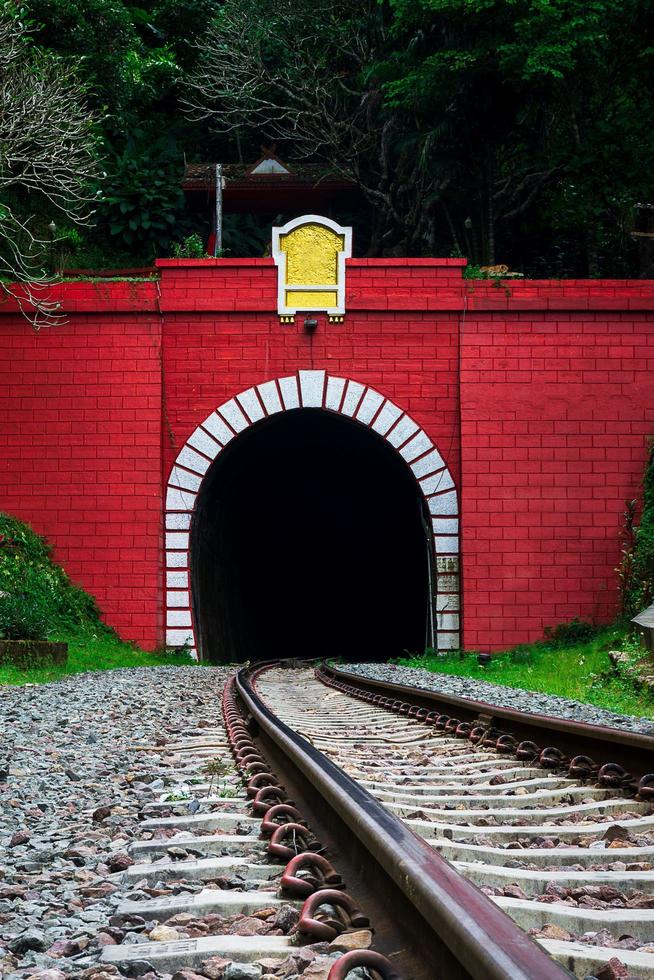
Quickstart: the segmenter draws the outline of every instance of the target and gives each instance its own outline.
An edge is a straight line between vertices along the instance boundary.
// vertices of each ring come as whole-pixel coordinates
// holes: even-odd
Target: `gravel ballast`
[[[105,943],[115,941],[103,930],[119,899],[117,888],[107,876],[133,863],[126,853],[130,842],[139,836],[139,811],[166,791],[168,769],[157,753],[135,752],[135,744],[165,747],[166,742],[201,733],[204,726],[221,724],[221,687],[233,670],[226,668],[160,666],[78,674],[48,685],[0,688],[0,971],[0,975],[17,980],[47,972],[48,980],[62,974],[85,979]]]
[[[361,664],[349,664],[343,669],[361,677],[401,684],[439,693],[481,701],[491,705],[510,708],[584,723],[654,736],[654,722],[646,718],[624,715],[566,698],[444,674],[436,674],[421,668],[413,668],[381,663],[365,663]]]

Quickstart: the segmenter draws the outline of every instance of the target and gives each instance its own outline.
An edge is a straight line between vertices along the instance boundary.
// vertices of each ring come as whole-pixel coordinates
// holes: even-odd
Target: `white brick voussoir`
[[[412,418],[405,414],[401,416],[399,420],[386,436],[387,441],[397,449],[406,442],[412,436],[419,431],[419,426]]]
[[[373,423],[372,428],[382,436],[386,436],[390,429],[395,424],[402,414],[401,409],[390,401],[386,400]]]
[[[438,632],[438,650],[458,650],[460,646],[459,633],[449,632]]]
[[[296,376],[283,377],[279,379],[279,387],[285,411],[286,410],[292,410],[300,407],[298,385]]]
[[[212,412],[203,422],[201,428],[209,432],[214,439],[224,446],[234,438],[235,433],[216,412]]]
[[[355,415],[356,419],[364,424],[369,425],[375,414],[379,408],[383,400],[383,396],[372,389],[368,389],[357,410]]]
[[[237,403],[236,399],[230,399],[218,408],[217,412],[237,434],[248,427],[250,423]]]
[[[168,531],[165,536],[166,538],[166,550],[188,550],[189,536],[188,532]]]
[[[436,449],[433,450],[420,458],[410,465],[416,479],[420,479],[428,475],[445,468],[445,464],[442,458]]]
[[[169,589],[167,595],[167,608],[175,608],[190,609],[190,595],[188,590],[178,591]]]
[[[222,449],[221,444],[215,439],[202,427],[198,427],[192,434],[186,444],[205,456],[210,460],[213,461]]]
[[[339,411],[346,383],[346,379],[339,377],[329,377],[327,381],[327,390],[325,402],[325,407],[334,412]]]
[[[168,512],[181,511],[179,512],[190,511],[193,509],[196,497],[196,493],[190,493],[183,491],[176,487],[169,486],[166,495],[166,508]]]
[[[175,465],[168,480],[169,486],[194,492],[197,492],[202,482],[200,476]]]
[[[299,370],[298,375],[302,405],[304,408],[321,408],[323,403],[323,395],[325,384],[325,372],[314,370]]]
[[[445,468],[419,482],[423,492],[426,496],[441,493],[454,487],[454,483],[448,470]]]
[[[166,554],[166,564],[167,568],[182,568],[186,569],[188,566],[188,552],[167,551]]]
[[[414,437],[399,450],[404,459],[409,463],[426,452],[434,446],[431,441],[423,430],[419,430]]]
[[[171,512],[166,515],[166,530],[176,531],[189,530],[191,517],[188,512]]]
[[[347,381],[347,387],[340,411],[341,414],[353,417],[366,387],[358,382],[351,381]]]
[[[458,534],[459,530],[459,523],[458,518],[454,518],[437,516],[438,517],[432,517],[432,525],[435,534]]]
[[[251,388],[237,396],[237,401],[251,423],[259,421],[265,417],[264,410],[260,402],[255,388]]]
[[[274,381],[268,381],[257,386],[258,393],[268,415],[271,415],[283,411],[283,408],[276,382]]]
[[[177,456],[176,463],[200,475],[204,475],[209,466],[211,461],[201,455],[187,444]]]

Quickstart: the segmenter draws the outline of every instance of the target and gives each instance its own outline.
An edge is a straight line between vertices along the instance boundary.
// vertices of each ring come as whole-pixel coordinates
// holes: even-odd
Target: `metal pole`
[[[215,231],[214,258],[222,251],[222,165],[218,162],[215,166]]]

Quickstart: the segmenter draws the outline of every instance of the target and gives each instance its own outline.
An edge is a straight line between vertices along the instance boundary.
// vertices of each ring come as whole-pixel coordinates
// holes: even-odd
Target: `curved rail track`
[[[181,793],[145,808],[142,839],[131,845],[132,864],[118,877],[127,893],[110,924],[129,935],[102,953],[102,963],[132,977],[155,972],[191,980],[193,972],[233,980],[304,976],[309,980],[465,980],[555,980],[559,977],[622,977],[616,956],[634,978],[654,979],[654,828],[652,778],[642,772],[640,785],[615,762],[601,768],[586,757],[569,758],[553,744],[544,754],[534,743],[497,730],[491,718],[466,722],[420,703],[420,691],[412,703],[329,670],[275,665],[240,672],[224,689],[224,726],[166,747]],[[609,935],[633,937],[616,947],[599,944]],[[130,925],[142,934],[130,942]],[[648,760],[645,741],[639,759]]]
[[[544,751],[532,741],[543,719],[531,727],[532,739],[517,741],[516,737],[498,730],[489,714],[478,724],[420,705],[420,692],[409,689],[410,702],[380,693],[382,685],[370,687],[339,671],[318,671],[278,669],[267,670],[256,680],[259,696],[281,719],[332,760],[448,861],[462,877],[483,889],[493,903],[525,930],[535,933],[542,948],[577,976],[613,976],[654,977],[654,849],[653,776],[639,771],[638,764],[654,762],[651,738],[620,733],[612,736],[588,726],[559,725],[558,738],[549,731]],[[638,748],[633,754],[638,779],[611,760],[600,765],[586,755],[566,756],[559,744],[573,745],[575,733],[584,750],[592,745],[597,761],[626,758],[630,741]],[[527,733],[529,719],[520,714],[521,735]],[[352,694],[368,703],[358,704]]]

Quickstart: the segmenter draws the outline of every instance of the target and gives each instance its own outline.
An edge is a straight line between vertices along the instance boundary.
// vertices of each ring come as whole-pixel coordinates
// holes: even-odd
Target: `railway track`
[[[498,735],[487,722],[478,741],[435,725],[426,708],[404,704],[387,691],[391,709],[371,702],[384,696],[359,684],[348,693],[333,686],[347,683],[335,675],[275,665],[242,672],[224,688],[223,724],[162,746],[135,746],[168,767],[167,794],[142,810],[141,839],[130,844],[130,865],[110,878],[120,889],[108,927],[118,942],[103,949],[96,980],[115,975],[222,980],[367,980],[555,980],[559,977],[654,977],[654,882],[654,820],[649,799],[635,799],[633,787],[598,786],[596,777],[571,779],[560,768],[548,769],[496,748]],[[634,937],[617,947],[593,944],[591,932],[607,935]],[[650,781],[643,780],[641,796],[648,797]],[[633,894],[646,896],[634,909]],[[620,908],[614,894],[628,897]]]
[[[138,745],[133,750],[151,754],[168,766],[168,791],[160,801],[147,804],[142,811],[141,838],[129,847],[131,864],[111,876],[111,884],[121,886],[122,896],[104,931],[119,941],[104,948],[95,978],[106,980],[112,970],[128,976],[172,977],[177,980],[260,980],[302,976],[309,980],[362,980],[369,977],[398,980],[404,977],[468,976],[467,971],[441,972],[421,956],[411,938],[408,950],[406,932],[390,920],[385,902],[365,902],[383,929],[385,945],[404,967],[401,974],[392,959],[371,948],[374,942],[369,915],[358,907],[358,897],[343,881],[336,867],[352,868],[351,854],[346,857],[330,832],[319,839],[311,827],[322,826],[325,811],[318,818],[310,803],[291,801],[260,749],[261,738],[254,740],[238,707],[233,681],[227,684],[223,698],[224,728],[205,728],[201,733],[160,746]],[[283,758],[284,775],[294,780],[291,763]],[[361,869],[366,876],[374,872],[369,858]]]
[[[117,972],[129,976],[250,980],[303,977],[307,980],[420,980],[511,977],[517,980],[555,980],[559,972],[537,945],[380,805],[357,790],[337,768],[258,704],[246,674],[238,677],[239,703],[233,681],[226,686],[223,702],[225,727],[211,727],[163,745],[136,745],[133,750],[153,757],[153,771],[166,767],[167,793],[142,809],[141,838],[131,842],[126,867],[112,875],[114,913],[103,930],[117,941],[103,949],[94,977],[103,980]],[[408,889],[399,887],[392,877],[398,874]]]
[[[637,780],[616,763],[596,766],[588,756],[567,757],[555,744],[542,753],[533,742],[517,740],[494,729],[491,718],[477,725],[419,705],[418,691],[412,706],[387,691],[384,708],[382,686],[353,685],[340,674],[322,672],[320,681],[311,669],[276,668],[260,673],[255,686],[261,699],[280,719],[331,760],[447,860],[461,876],[484,890],[493,904],[535,937],[546,952],[577,976],[654,978],[654,847],[653,778],[642,772]],[[594,749],[600,762],[614,757],[617,749],[604,732],[602,743],[596,733]],[[648,762],[646,737],[623,736],[637,743],[637,763]],[[594,735],[581,726],[580,739],[587,748]],[[558,739],[573,740],[563,725]],[[368,702],[361,705],[352,694]]]

